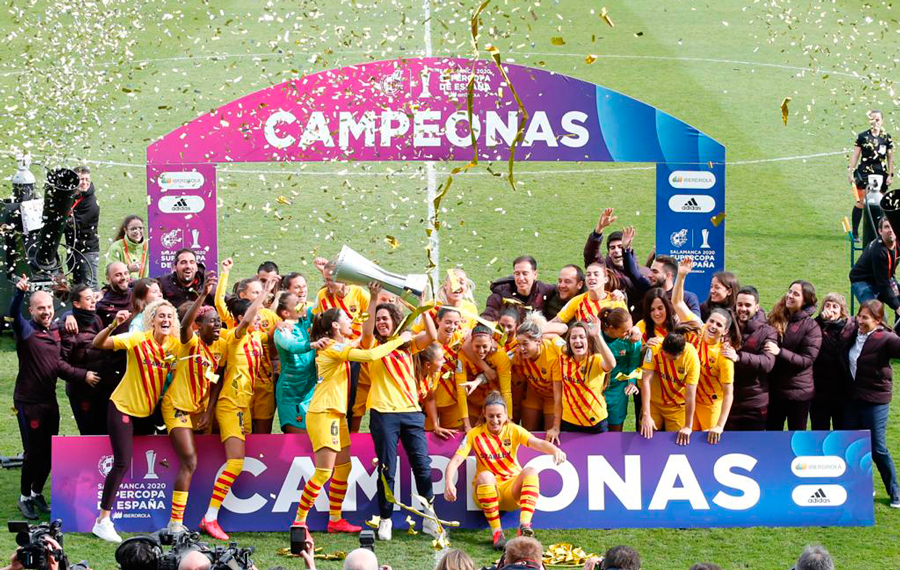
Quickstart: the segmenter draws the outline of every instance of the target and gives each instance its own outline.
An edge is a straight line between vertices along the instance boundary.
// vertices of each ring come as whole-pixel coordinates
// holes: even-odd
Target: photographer
[[[62,523],[60,519],[55,521],[38,525],[30,525],[25,522],[9,521],[8,526],[10,532],[16,533],[16,542],[20,545],[10,557],[10,563],[0,570],[21,570],[33,568],[43,570],[90,570],[85,560],[74,564],[70,563],[64,552],[61,544],[63,540],[61,529]]]
[[[176,568],[180,570],[207,570],[223,568],[238,570],[258,570],[250,558],[254,548],[238,548],[234,542],[227,547],[218,547],[211,549],[208,544],[199,541],[200,535],[194,532],[172,532],[164,529],[150,535],[134,537],[126,540],[116,549],[115,556],[116,561],[122,570],[156,570],[160,568]],[[169,551],[163,552],[163,546],[170,546]]]

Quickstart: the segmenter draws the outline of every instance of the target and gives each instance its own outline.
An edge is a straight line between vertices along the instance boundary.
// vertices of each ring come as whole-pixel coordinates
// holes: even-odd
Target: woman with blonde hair
[[[451,549],[446,552],[437,565],[435,570],[475,570],[475,564],[471,557],[463,551],[459,549]]]
[[[845,333],[855,325],[855,319],[850,317],[846,300],[842,294],[832,292],[825,295],[822,301],[819,314],[815,319],[822,331],[822,341],[820,350],[813,364],[813,374],[815,394],[810,404],[810,421],[812,430],[820,430],[843,429],[843,410],[846,398],[842,356]]]
[[[112,331],[130,317],[130,312],[123,310],[118,312],[110,325],[103,329],[94,337],[93,347],[105,350],[127,350],[127,365],[125,375],[111,396],[108,406],[107,425],[114,458],[113,466],[105,478],[100,504],[100,512],[92,531],[96,536],[111,542],[122,542],[120,536],[116,533],[110,516],[120,484],[132,461],[134,434],[147,435],[154,432],[155,427],[149,419],[163,395],[163,387],[169,374],[175,369],[177,353],[182,346],[178,336],[179,324],[175,307],[166,300],[159,300],[147,306],[144,312],[144,332],[126,333],[110,337]]]

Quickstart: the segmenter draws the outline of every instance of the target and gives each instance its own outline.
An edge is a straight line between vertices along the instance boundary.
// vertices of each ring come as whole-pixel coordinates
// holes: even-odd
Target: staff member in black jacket
[[[24,451],[18,506],[23,515],[29,519],[38,519],[38,512],[50,513],[49,506],[41,493],[51,470],[51,437],[58,434],[60,417],[56,394],[57,377],[76,382],[85,382],[88,374],[83,371],[79,373],[60,357],[60,335],[57,322],[53,321],[54,311],[53,300],[48,292],[38,291],[32,294],[29,303],[30,321],[22,317],[22,304],[29,287],[27,277],[23,276],[17,283],[10,310],[19,366],[13,395]]]
[[[742,338],[740,349],[736,351],[732,346],[725,346],[722,350],[722,355],[734,362],[734,401],[725,427],[725,431],[765,431],[769,403],[768,376],[775,364],[776,357],[764,349],[768,342],[776,343],[778,336],[776,330],[766,323],[766,315],[759,305],[759,293],[755,287],[747,286],[740,289],[736,296],[735,311]]]
[[[59,328],[61,339],[61,358],[86,378],[84,382],[67,382],[66,391],[80,435],[107,435],[107,430],[105,414],[109,397],[117,384],[118,376],[103,384],[100,383],[104,365],[108,358],[108,354],[92,345],[93,338],[104,326],[95,310],[96,302],[93,290],[85,284],[78,284],[71,290],[69,299],[73,308],[71,312],[63,313],[59,319],[67,324]],[[76,326],[69,326],[70,317]]]
[[[74,169],[79,177],[79,186],[75,196],[75,200],[68,217],[65,229],[65,244],[78,253],[71,257],[69,269],[72,273],[73,283],[78,284],[88,284],[93,290],[97,288],[99,280],[99,240],[98,229],[100,210],[95,188],[91,180],[91,174],[88,166],[79,166]]]
[[[890,403],[892,396],[892,371],[891,360],[900,358],[900,338],[884,324],[884,309],[882,303],[876,300],[864,302],[858,311],[855,325],[849,329],[844,350],[845,363],[849,374],[849,395],[844,412],[844,428],[850,430],[870,430],[873,461],[878,469],[891,500],[890,507],[900,508],[900,490],[895,467],[886,443],[886,434]]]
[[[880,237],[874,240],[867,246],[849,274],[852,292],[861,304],[876,298],[896,312],[900,306],[900,300],[897,284],[894,277],[898,259],[898,251],[896,237],[887,217],[883,217],[879,223],[879,231]]]

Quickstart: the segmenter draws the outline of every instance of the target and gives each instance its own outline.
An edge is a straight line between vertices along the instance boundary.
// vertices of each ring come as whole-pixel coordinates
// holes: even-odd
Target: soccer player
[[[551,333],[561,335],[566,333],[566,324],[573,320],[584,322],[589,322],[592,317],[599,317],[601,310],[606,307],[619,307],[627,309],[627,305],[621,300],[615,299],[606,289],[608,279],[606,267],[602,263],[595,262],[588,266],[585,273],[585,279],[588,291],[571,299],[548,324],[545,328],[545,333]]]
[[[197,456],[194,440],[194,430],[201,431],[211,424],[212,410],[208,405],[208,394],[210,383],[218,382],[217,369],[224,364],[225,344],[220,338],[221,320],[213,307],[203,306],[203,299],[214,290],[215,278],[211,276],[205,280],[203,293],[191,304],[180,326],[180,346],[176,354],[175,371],[173,382],[163,397],[161,406],[162,414],[171,441],[180,461],[180,467],[175,480],[168,529],[174,532],[186,530],[183,521],[191,479],[197,465]]]
[[[503,550],[506,543],[500,523],[500,511],[520,510],[520,523],[517,536],[533,536],[532,519],[539,492],[539,480],[537,471],[531,467],[522,469],[517,457],[518,447],[523,444],[553,457],[557,465],[566,462],[566,454],[553,443],[536,438],[525,429],[509,421],[506,399],[498,392],[493,392],[486,397],[483,413],[483,422],[467,434],[445,470],[445,499],[450,502],[457,501],[456,472],[472,450],[477,460],[477,473],[473,482],[477,503],[482,509],[490,526],[494,550]]]
[[[281,365],[275,396],[281,428],[284,433],[301,433],[306,431],[306,416],[317,380],[315,361],[315,352],[311,344],[309,331],[313,318],[312,309],[301,302],[297,295],[286,290],[281,295],[276,306],[276,313],[281,320],[275,332],[275,343]]]
[[[425,313],[426,330],[415,336],[410,344],[395,348],[388,354],[368,364],[371,384],[366,405],[370,411],[370,429],[381,472],[378,482],[378,503],[380,520],[377,535],[380,540],[391,540],[393,506],[387,499],[384,485],[393,488],[397,461],[398,445],[401,441],[411,466],[419,495],[425,499],[424,510],[429,514],[434,514],[432,505],[433,497],[431,475],[431,464],[425,432],[424,418],[419,405],[413,355],[433,342],[437,335],[431,316]],[[370,348],[388,343],[390,338],[395,335],[402,320],[402,314],[396,305],[382,302],[364,323],[361,346]],[[423,532],[437,538],[439,534],[437,524],[428,518],[423,521]],[[370,296],[376,299],[381,288],[379,282],[369,284]]]
[[[435,419],[428,414],[426,420],[426,430],[435,432],[460,429],[463,425],[463,418],[461,414],[455,380],[457,365],[461,353],[462,333],[460,326],[462,315],[455,308],[443,307],[436,313],[437,343],[442,347],[443,361],[441,373],[436,376],[431,401],[435,408]]]
[[[477,324],[471,334],[471,346],[475,357],[484,362],[495,372],[496,380],[489,380],[481,374],[480,370],[464,353],[460,354],[455,374],[455,382],[459,412],[466,433],[468,433],[482,416],[482,410],[487,394],[498,390],[505,398],[507,409],[512,409],[511,363],[506,352],[498,348],[493,338],[493,330],[482,324]],[[477,383],[472,390],[467,390],[467,384]]]
[[[433,320],[437,323],[439,310],[444,307],[449,307],[458,309],[461,319],[458,328],[464,332],[472,329],[478,323],[473,317],[478,315],[478,309],[474,302],[472,292],[474,285],[462,268],[453,268],[448,270],[448,274],[437,293],[436,299],[437,305],[428,311]],[[412,328],[413,332],[418,333],[425,329],[424,319],[420,317]]]
[[[236,327],[225,330],[220,337],[225,340],[227,365],[224,381],[218,382],[210,392],[210,404],[214,409],[226,455],[226,464],[215,482],[207,511],[200,523],[200,530],[219,540],[228,540],[228,536],[222,529],[217,520],[218,512],[234,481],[242,472],[245,453],[245,437],[249,430],[252,418],[250,405],[253,397],[255,384],[259,381],[264,353],[262,345],[268,341],[266,333],[259,330],[259,313],[266,296],[276,284],[270,280],[263,292],[252,303],[246,299],[234,298],[229,299],[228,306],[231,318],[238,323]]]
[[[640,433],[645,437],[652,438],[655,430],[659,429],[678,432],[675,442],[681,445],[687,445],[692,431],[692,420],[694,413],[697,386],[700,373],[700,363],[696,348],[690,343],[686,342],[685,335],[690,333],[679,327],[668,334],[657,348],[650,348],[645,359],[641,390],[642,408]]]
[[[266,293],[263,305],[259,311],[258,329],[266,334],[268,341],[263,343],[264,356],[260,363],[260,375],[254,385],[254,392],[250,407],[252,419],[252,433],[271,433],[276,406],[275,395],[276,371],[278,358],[273,344],[275,328],[280,320],[277,314],[265,306],[270,293]],[[215,306],[222,320],[228,328],[234,328],[237,323],[226,306],[226,297],[225,292],[233,260],[229,257],[222,262],[218,285],[215,291]],[[268,281],[264,284],[257,276],[237,282],[235,292],[238,298],[253,302],[264,290],[268,291]],[[273,287],[277,287],[278,283],[277,279],[271,278],[274,283]]]
[[[566,347],[559,357],[558,365],[554,367],[554,381],[562,385],[563,405],[561,431],[584,433],[602,433],[608,431],[607,413],[607,404],[603,394],[609,384],[608,374],[614,367],[617,362],[602,336],[600,319],[592,315],[590,324],[577,320],[568,330],[566,337]]]
[[[161,395],[166,378],[175,366],[177,353],[181,344],[174,334],[179,327],[175,307],[167,301],[162,300],[149,305],[144,312],[146,332],[122,334],[110,337],[111,331],[126,321],[130,316],[129,311],[119,311],[112,323],[97,334],[93,341],[94,347],[106,350],[127,350],[127,366],[125,375],[111,396],[108,406],[108,430],[114,457],[113,466],[105,478],[100,505],[100,513],[91,532],[102,539],[111,542],[121,542],[121,537],[116,533],[110,515],[118,488],[132,461],[134,434],[145,435],[154,432],[153,422],[144,419],[151,416]]]
[[[533,312],[527,315],[517,330],[517,353],[512,361],[513,377],[523,378],[527,384],[526,397],[523,404],[522,417],[522,426],[529,430],[536,430],[540,428],[542,418],[548,441],[558,441],[562,411],[562,388],[559,382],[553,380],[553,370],[565,345],[565,341],[557,336],[552,339],[543,338],[546,321],[539,312]]]
[[[369,309],[371,299],[368,291],[362,287],[341,283],[334,280],[333,275],[335,263],[320,257],[315,259],[314,265],[322,274],[325,284],[317,293],[316,302],[313,311],[314,315],[320,314],[331,308],[339,308],[350,317],[352,324],[352,332],[346,341],[351,342],[361,338],[362,332],[363,316]],[[361,364],[357,362],[351,362],[351,379],[347,413],[349,423],[352,427],[355,420],[354,415],[358,414],[360,418],[364,412],[354,411],[354,405],[357,401],[357,390],[361,368]]]
[[[729,415],[733,400],[734,362],[726,357],[723,352],[725,346],[729,346],[735,350],[740,349],[741,335],[732,312],[721,307],[711,308],[708,318],[699,335],[691,335],[690,341],[697,350],[700,364],[700,371],[692,429],[706,431],[709,444],[718,444]],[[692,258],[686,257],[679,264],[677,281],[674,290],[672,299],[677,315],[686,322],[696,319],[683,299],[684,283],[693,266]]]
[[[614,368],[609,373],[609,385],[603,393],[607,406],[609,431],[621,432],[627,415],[628,398],[639,393],[636,381],[640,376],[642,344],[640,340],[635,341],[631,340],[632,319],[627,310],[618,307],[601,309],[600,319],[603,337],[616,361]]]
[[[857,137],[848,170],[848,179],[856,194],[856,202],[852,211],[852,233],[854,238],[858,238],[859,225],[863,215],[864,202],[867,190],[873,184],[876,190],[885,191],[891,185],[893,174],[893,146],[891,136],[883,130],[883,113],[879,110],[871,110],[868,114],[870,129],[861,133]]]
[[[316,359],[319,381],[315,388],[307,416],[307,430],[315,455],[315,471],[304,487],[293,526],[306,527],[308,514],[324,485],[331,479],[329,494],[330,511],[329,532],[359,532],[362,528],[352,525],[341,517],[342,504],[347,490],[347,481],[351,471],[349,426],[347,420],[347,400],[349,396],[350,372],[349,362],[371,362],[389,354],[413,338],[411,332],[404,332],[396,338],[370,350],[356,349],[349,339],[354,335],[351,317],[341,309],[330,308],[314,316],[311,333],[312,345],[317,351]]]
[[[445,359],[445,352],[440,342],[433,342],[415,355],[415,369],[418,386],[419,403],[426,415],[426,430],[433,433],[442,439],[448,439],[457,433],[457,430],[442,427],[434,393],[440,376],[444,373]]]

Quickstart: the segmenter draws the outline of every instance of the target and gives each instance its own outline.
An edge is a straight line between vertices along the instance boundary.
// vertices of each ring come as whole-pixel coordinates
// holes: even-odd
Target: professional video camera
[[[0,243],[4,250],[0,255],[0,266],[6,279],[0,277],[0,306],[8,306],[14,292],[15,281],[23,274],[28,275],[32,290],[45,290],[51,293],[65,289],[64,285],[76,260],[84,261],[83,254],[69,247],[60,245],[69,213],[74,203],[79,177],[73,170],[62,168],[46,172],[43,199],[36,191],[36,179],[29,169],[32,159],[27,155],[17,157],[18,171],[12,178],[12,196],[0,200]],[[5,321],[0,321],[4,327]]]
[[[253,565],[250,555],[254,552],[254,547],[240,548],[234,541],[227,546],[218,546],[211,548],[207,543],[200,541],[200,533],[187,531],[173,532],[164,529],[150,535],[134,537],[126,540],[118,547],[115,554],[117,563],[125,570],[130,566],[130,562],[139,557],[150,557],[154,559],[158,570],[177,570],[183,558],[191,552],[198,551],[210,560],[210,570],[249,570]],[[170,546],[169,551],[164,551],[163,546]],[[134,551],[141,551],[138,555]]]
[[[21,521],[8,521],[8,530],[16,534],[15,541],[21,547],[17,552],[16,557],[25,569],[34,569],[45,570],[50,568],[48,557],[50,555],[58,561],[60,570],[88,570],[88,565],[84,561],[74,564],[70,564],[62,548],[63,544],[62,521],[58,519],[57,520],[34,525]],[[46,541],[47,537],[52,538],[60,545],[60,549],[56,550]]]

